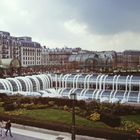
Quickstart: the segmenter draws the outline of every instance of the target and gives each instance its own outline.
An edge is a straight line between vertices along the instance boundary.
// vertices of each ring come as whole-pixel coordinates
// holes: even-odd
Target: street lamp
[[[72,135],[72,140],[75,140],[75,103],[76,97],[76,93],[72,93],[71,95],[70,93],[70,97],[72,100],[72,125],[71,129]]]

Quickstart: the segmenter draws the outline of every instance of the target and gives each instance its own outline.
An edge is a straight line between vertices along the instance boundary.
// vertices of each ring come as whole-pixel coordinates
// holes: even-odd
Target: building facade
[[[77,70],[79,69],[80,71],[84,71],[88,72],[93,71],[95,72],[96,71],[100,72],[98,71],[111,71],[116,68],[116,62],[117,64],[116,56],[116,52],[114,51],[105,51],[103,52],[84,52],[77,54],[71,55],[69,58],[69,62],[73,69],[77,69]]]
[[[140,51],[128,50],[126,51],[124,51],[123,54],[123,64],[126,69],[136,69],[140,68]]]
[[[20,37],[19,39],[21,43],[21,60],[20,58],[21,62],[21,65],[24,67],[32,66],[36,66],[41,65],[41,59],[42,55],[41,57],[42,53],[42,48],[40,44],[36,42],[32,42],[32,41],[30,37]]]
[[[10,60],[16,59],[20,61],[21,65],[21,67],[25,68],[25,71],[30,71],[30,67],[32,72],[34,68],[34,71],[43,72],[48,71],[59,72],[63,72],[67,73],[72,72],[112,72],[115,70],[140,70],[140,51],[128,50],[121,52],[109,51],[95,52],[91,51],[83,50],[80,48],[70,48],[66,47],[62,48],[50,48],[43,46],[40,45],[40,43],[32,41],[32,38],[27,36],[23,37],[17,37],[11,36],[9,32],[0,31],[0,58],[1,62],[10,62]],[[2,67],[3,63],[0,63],[1,67]]]
[[[33,42],[31,37],[16,37],[10,36],[10,33],[6,32],[0,31],[0,58],[3,59],[17,59],[21,62],[21,66],[24,67],[32,66],[37,65],[41,65],[41,54],[42,48],[40,44],[36,42]]]

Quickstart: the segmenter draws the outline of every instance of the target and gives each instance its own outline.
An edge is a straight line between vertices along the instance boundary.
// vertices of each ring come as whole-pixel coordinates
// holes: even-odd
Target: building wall
[[[110,70],[119,69],[135,69],[140,68],[140,51],[129,50],[127,51],[121,52],[109,51],[95,52],[91,51],[83,50],[80,48],[70,48],[66,47],[59,49],[61,48],[55,48],[51,49],[46,47],[42,47],[39,43],[35,42],[32,41],[32,38],[27,36],[23,37],[15,37],[10,35],[10,33],[6,32],[0,31],[0,59],[16,59],[20,60],[21,64],[22,67],[35,66],[52,67],[50,68],[64,69],[64,70],[68,68],[69,70],[74,69],[80,69],[85,66],[85,61],[89,58],[95,58],[95,56],[98,63],[95,67],[94,63],[93,62],[94,67],[97,71],[101,69],[104,70],[108,69],[110,72]],[[91,70],[92,72],[93,68],[93,66]]]
[[[42,48],[40,44],[36,42],[33,42],[31,37],[16,37],[10,36],[10,33],[6,32],[0,31],[0,55],[1,59],[10,59],[8,58],[14,59],[16,58],[21,61],[21,66],[25,67],[30,66],[42,65],[41,64],[41,62]]]
[[[49,53],[47,48],[46,47],[45,45],[42,50],[41,59],[41,64],[45,66],[49,64]]]
[[[116,67],[117,66],[116,68],[120,69],[124,67],[123,60],[124,62],[123,53],[122,52],[118,52],[117,55],[117,62],[116,65],[117,63]]]
[[[22,54],[21,57],[22,55],[21,60],[22,66],[32,66],[41,65],[41,48],[40,44],[39,44],[32,42],[22,42],[21,49]]]
[[[123,64],[126,69],[134,69],[139,67],[140,65],[140,51],[135,51],[129,50],[131,51],[127,50],[129,51],[124,51],[123,54],[123,61],[124,59]]]

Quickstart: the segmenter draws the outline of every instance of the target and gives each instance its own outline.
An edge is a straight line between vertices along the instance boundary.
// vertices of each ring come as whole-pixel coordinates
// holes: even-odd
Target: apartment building
[[[22,67],[25,67],[37,65],[41,65],[41,60],[42,48],[40,44],[36,42],[33,42],[31,37],[18,37],[10,36],[10,34],[11,33],[7,32],[0,31],[0,59],[9,60],[9,59],[13,60],[14,59],[18,59],[20,62]]]
[[[27,36],[23,37],[19,37],[11,36],[9,32],[1,31],[0,32],[0,66],[3,67],[3,64],[15,65],[16,64],[21,67],[25,70],[30,71],[30,67],[32,70],[40,72],[40,68],[42,72],[49,71],[49,70],[53,71],[57,70],[61,72],[66,72],[67,70],[71,71],[80,70],[88,72],[100,72],[98,71],[103,72],[103,71],[107,72],[115,70],[129,70],[134,69],[139,70],[140,66],[140,51],[129,50],[122,52],[109,51],[95,52],[91,51],[83,50],[80,48],[69,48],[66,46],[63,48],[49,48],[45,46],[41,46],[40,43],[32,41],[32,38]],[[17,61],[12,61],[15,60]]]
[[[123,52],[123,65],[125,68],[126,69],[133,69],[140,68],[140,51],[128,50],[127,50]]]
[[[32,39],[29,37],[20,37],[19,39],[21,43],[21,60],[20,58],[21,62],[21,65],[24,67],[32,66],[36,66],[41,65],[41,60],[42,48],[40,44],[36,42],[32,42]]]
[[[41,63],[42,65],[47,66],[49,63],[49,51],[47,50],[49,50],[45,45],[42,49]]]

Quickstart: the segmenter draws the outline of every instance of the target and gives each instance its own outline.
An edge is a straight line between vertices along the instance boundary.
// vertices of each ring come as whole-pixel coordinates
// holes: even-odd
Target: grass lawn
[[[57,122],[65,124],[69,124],[70,125],[72,121],[72,113],[70,112],[65,111],[61,110],[53,109],[38,109],[34,110],[23,110],[19,112],[23,112],[21,113],[23,114],[19,115],[27,118],[30,118],[36,120],[43,121],[41,122],[47,121],[54,122],[58,123]],[[97,128],[110,128],[109,126],[102,122],[98,121],[96,122],[88,120],[82,117],[80,117],[76,115],[76,125],[79,126],[84,126],[92,128],[96,127]],[[3,114],[5,113],[2,107],[0,107],[0,113]],[[9,114],[16,114],[17,111],[7,111],[12,113]]]
[[[28,110],[20,110],[22,113],[19,115],[21,116],[35,120],[37,120],[43,122],[47,121],[57,123],[67,124],[70,125],[72,121],[71,118],[72,120],[72,114],[73,113],[62,110],[47,108],[49,109],[44,109]],[[85,126],[91,128],[96,128],[94,127],[98,128],[109,129],[114,129],[110,127],[104,123],[99,121],[96,122],[88,120],[82,117],[76,116],[76,125],[79,126]],[[121,116],[122,120],[131,121],[132,121],[140,125],[140,115],[124,115],[126,116]],[[3,108],[1,106],[0,108],[0,113],[3,114],[4,112]],[[17,114],[13,112],[18,112],[16,111],[11,111],[9,112],[16,115]]]
[[[140,115],[128,115],[120,117],[124,120],[128,121],[132,121],[140,125]]]
[[[46,121],[44,120],[52,122],[57,122],[65,124],[71,124],[72,115],[71,112],[63,111],[64,110],[48,109],[40,109],[36,110],[24,110],[22,115],[20,116],[23,116],[37,120]],[[94,122],[78,116],[76,116],[76,125],[81,126],[93,127],[104,128],[111,128],[105,124],[101,122]]]

